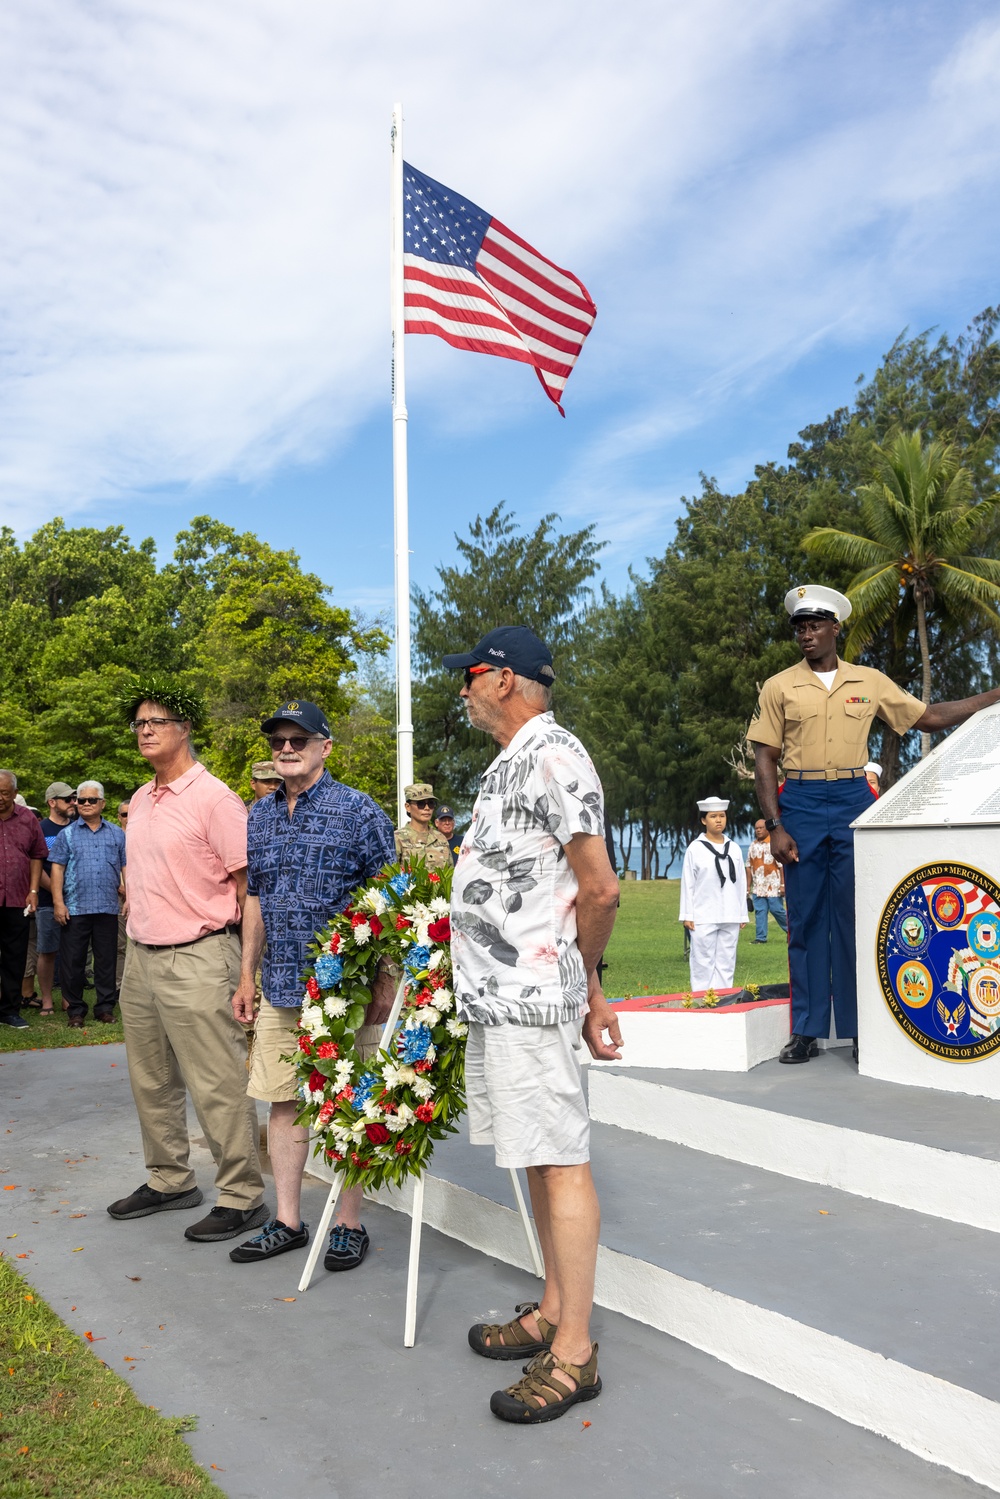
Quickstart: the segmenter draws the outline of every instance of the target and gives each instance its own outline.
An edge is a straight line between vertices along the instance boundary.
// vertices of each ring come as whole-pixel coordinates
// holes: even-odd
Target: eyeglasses
[[[78,801],[75,794],[71,794],[66,796],[60,796],[52,799],[70,802]]]
[[[280,751],[286,743],[294,752],[301,752],[310,741],[323,737],[315,735],[307,736],[302,735],[286,736],[276,734],[267,737],[273,752]]]
[[[172,718],[152,717],[133,721],[128,725],[131,731],[138,734],[142,730],[146,728],[158,730],[171,723],[178,724],[185,721]]]
[[[96,804],[103,799],[102,798],[96,797],[78,797],[77,800],[79,806]]]
[[[127,820],[128,816],[128,812],[120,809],[118,814],[121,821]]]
[[[488,664],[482,664],[466,668],[464,674],[464,680],[466,688],[471,687],[473,679],[478,676],[502,669]]]
[[[432,800],[425,799],[412,802],[408,805],[410,805],[420,809],[427,809],[432,808],[437,804]]]

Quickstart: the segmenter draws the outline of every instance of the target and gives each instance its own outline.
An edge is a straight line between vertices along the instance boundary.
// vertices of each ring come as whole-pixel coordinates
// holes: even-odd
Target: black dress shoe
[[[779,1063],[804,1063],[818,1054],[818,1047],[816,1038],[793,1033],[789,1040],[779,1054]]]

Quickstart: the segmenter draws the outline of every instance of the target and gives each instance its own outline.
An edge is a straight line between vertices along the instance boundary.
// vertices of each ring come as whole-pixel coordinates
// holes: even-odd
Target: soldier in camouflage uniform
[[[405,864],[409,858],[421,858],[429,872],[437,873],[451,866],[451,856],[448,840],[430,824],[436,802],[432,786],[427,783],[417,783],[404,787],[405,807],[409,821],[401,828],[395,830],[395,844],[400,861]]]

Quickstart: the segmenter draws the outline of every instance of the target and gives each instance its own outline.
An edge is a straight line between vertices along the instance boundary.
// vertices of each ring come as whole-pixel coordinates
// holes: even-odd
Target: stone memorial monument
[[[866,1075],[904,1084],[1000,1098],[1000,704],[982,711],[952,733],[855,822],[860,1071]]]

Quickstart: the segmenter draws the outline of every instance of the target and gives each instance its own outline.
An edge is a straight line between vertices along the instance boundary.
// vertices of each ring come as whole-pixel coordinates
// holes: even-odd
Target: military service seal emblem
[[[924,1050],[946,1061],[969,1062],[981,1060],[1000,1049],[1000,885],[985,873],[963,864],[940,862],[917,868],[895,887],[881,914],[876,936],[876,960],[881,990],[889,1011],[909,1039]]]

